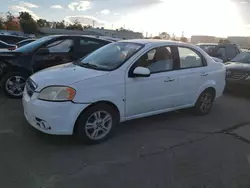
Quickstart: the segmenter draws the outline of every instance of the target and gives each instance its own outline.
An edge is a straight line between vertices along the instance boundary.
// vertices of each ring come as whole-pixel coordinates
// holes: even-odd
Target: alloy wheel
[[[209,111],[212,106],[213,100],[213,98],[211,94],[209,93],[205,93],[201,96],[200,101],[200,108],[201,112],[205,113]]]
[[[8,79],[5,84],[5,88],[8,93],[16,97],[18,97],[22,95],[23,94],[24,86],[25,88],[26,79],[20,76],[13,76],[9,78]]]
[[[94,140],[98,140],[104,138],[110,131],[112,127],[112,118],[111,114],[106,111],[97,111],[91,114],[86,122],[85,126],[85,130],[86,134],[90,139]]]

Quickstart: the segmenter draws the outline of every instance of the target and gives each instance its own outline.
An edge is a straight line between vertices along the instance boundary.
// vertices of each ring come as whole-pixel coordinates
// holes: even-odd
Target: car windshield
[[[238,54],[236,57],[231,60],[231,62],[244,63],[250,63],[250,52],[245,52]]]
[[[119,42],[115,43],[112,43],[105,46],[93,52],[92,53],[76,62],[77,65],[89,68],[97,69],[102,70],[113,70],[119,67],[120,66],[137,52],[143,47],[143,45],[135,43],[125,42]]]
[[[22,46],[21,47],[16,49],[15,51],[24,53],[28,53],[33,51],[43,44],[44,43],[49,40],[53,38],[53,36],[47,36],[49,37],[44,37],[37,40],[26,45]]]
[[[203,50],[209,54],[211,54],[213,50],[217,45],[198,45],[199,47],[203,49]]]

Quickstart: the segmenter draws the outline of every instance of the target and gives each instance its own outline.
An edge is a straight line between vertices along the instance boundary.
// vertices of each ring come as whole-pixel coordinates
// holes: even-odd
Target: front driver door
[[[33,58],[33,71],[36,72],[38,71],[49,67],[58,65],[70,62],[74,60],[74,50],[75,52],[74,44],[74,40],[70,38],[61,38],[57,40],[50,43],[43,47],[41,48],[47,48],[49,51],[49,53],[45,55],[35,54]]]
[[[142,116],[156,113],[162,110],[165,110],[173,107],[173,102],[175,99],[178,86],[178,81],[175,75],[175,69],[173,57],[170,47],[164,46],[155,48],[149,51],[145,54],[131,67],[129,71],[129,75],[126,79],[126,117],[129,119]],[[132,73],[135,67],[139,67],[145,67],[149,69],[151,73],[150,77],[135,77],[131,76]]]

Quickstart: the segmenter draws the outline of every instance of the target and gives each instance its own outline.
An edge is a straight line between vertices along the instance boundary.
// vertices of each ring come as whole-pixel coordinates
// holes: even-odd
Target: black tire
[[[22,96],[23,90],[25,85],[26,79],[27,81],[28,76],[22,73],[18,72],[10,72],[12,73],[8,73],[5,75],[4,76],[1,82],[2,87],[5,94],[7,96],[11,98],[21,98]],[[7,83],[9,79],[13,78],[16,77],[21,77],[22,83],[22,87],[20,87],[20,93],[18,90],[16,94],[15,92],[13,93],[9,92],[7,88],[8,88],[8,87]]]
[[[203,116],[209,114],[212,108],[212,107],[214,100],[215,96],[215,92],[211,89],[208,89],[202,92],[197,100],[195,105],[193,109],[194,113],[199,116]],[[207,97],[207,102],[204,103],[204,97]],[[205,104],[205,108],[204,106]],[[211,102],[208,102],[209,101]]]
[[[112,135],[113,135],[115,127],[119,124],[119,114],[115,108],[110,105],[103,103],[105,104],[98,104],[91,106],[82,112],[77,121],[75,125],[74,132],[74,133],[77,137],[79,139],[85,143],[90,144],[97,144],[107,139]],[[87,121],[91,119],[89,118],[92,118],[94,113],[98,112],[99,111],[107,112],[110,115],[112,120],[112,124],[110,129],[109,131],[104,137],[96,139],[91,138],[88,134],[89,133],[86,129]],[[93,130],[92,134],[99,127],[91,129],[89,129],[90,131]]]

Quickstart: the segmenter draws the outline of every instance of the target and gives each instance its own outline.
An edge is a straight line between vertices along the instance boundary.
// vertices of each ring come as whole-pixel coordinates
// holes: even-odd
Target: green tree
[[[187,44],[188,40],[186,37],[182,36],[180,40],[180,41],[185,42],[186,42]]]
[[[38,19],[37,22],[38,27],[42,28],[43,27],[49,27],[49,22],[47,20],[43,19]]]
[[[169,40],[170,39],[170,35],[166,32],[161,32],[159,35],[160,38],[162,39]]]
[[[76,20],[75,19],[74,24],[71,24],[66,27],[66,29],[77,30],[83,30],[83,26]]]
[[[4,18],[0,18],[0,30],[4,30],[5,29],[5,25],[3,19]]]
[[[20,25],[24,33],[33,34],[37,33],[38,31],[38,27],[37,23],[28,12],[21,12],[19,13]]]
[[[219,42],[219,44],[230,44],[231,42],[227,39],[220,39]]]
[[[159,36],[154,36],[153,39],[161,39],[161,37]]]

